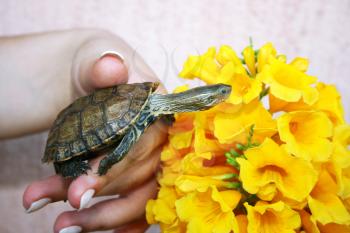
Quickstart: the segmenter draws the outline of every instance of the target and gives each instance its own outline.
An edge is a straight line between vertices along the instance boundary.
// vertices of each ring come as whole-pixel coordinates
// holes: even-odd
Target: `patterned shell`
[[[59,161],[67,160],[75,156],[84,155],[91,152],[97,152],[110,146],[121,138],[130,125],[134,123],[145,105],[150,95],[157,88],[158,83],[148,83],[126,84],[118,85],[110,88],[100,89],[89,95],[78,99],[66,108],[60,112],[49,133],[46,148],[42,162]]]

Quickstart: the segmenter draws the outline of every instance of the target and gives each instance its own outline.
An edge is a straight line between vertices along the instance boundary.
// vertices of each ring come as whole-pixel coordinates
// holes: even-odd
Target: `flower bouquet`
[[[255,51],[252,46],[245,47],[240,58],[230,46],[222,46],[217,53],[216,48],[209,48],[207,52],[199,56],[189,56],[179,76],[188,79],[198,78],[208,84],[224,83],[232,86],[232,93],[226,101],[207,111],[177,114],[173,125],[169,130],[168,142],[164,147],[161,155],[162,169],[158,176],[160,188],[157,198],[148,202],[146,209],[147,222],[160,224],[162,232],[218,233],[299,232],[314,233],[325,232],[333,233],[350,232],[350,127],[345,123],[340,95],[334,86],[319,82],[316,77],[307,74],[309,60],[298,57],[287,63],[286,56],[278,53],[270,42]],[[174,92],[180,92],[189,88],[185,85],[177,88]]]

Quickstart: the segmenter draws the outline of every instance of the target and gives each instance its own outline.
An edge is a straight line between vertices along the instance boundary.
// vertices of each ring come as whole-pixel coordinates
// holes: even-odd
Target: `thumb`
[[[97,88],[103,88],[123,83],[127,83],[128,79],[128,70],[122,58],[117,54],[113,52],[107,52],[98,58],[95,58],[94,61],[89,61],[89,59],[86,59],[79,64],[78,72],[73,75],[74,88],[77,96],[84,95],[92,91]]]
[[[79,46],[73,58],[71,69],[72,87],[72,97],[74,98],[91,92],[97,88],[102,88],[114,85],[128,82],[128,66],[123,57],[129,57],[132,52],[132,48],[120,38],[116,36],[107,33],[99,36],[90,38]]]
[[[86,89],[89,90],[89,88],[102,88],[114,85],[123,83],[127,83],[128,79],[128,70],[121,57],[113,53],[109,52],[102,55],[95,63],[92,67],[91,73],[90,73],[85,80]]]
[[[134,83],[149,81],[154,82],[159,81],[155,74],[138,53],[128,44],[120,38],[112,35],[101,38],[94,38],[82,44],[80,48],[77,51],[73,60],[71,74],[73,83],[72,94],[73,98],[89,93],[96,89],[129,82]]]

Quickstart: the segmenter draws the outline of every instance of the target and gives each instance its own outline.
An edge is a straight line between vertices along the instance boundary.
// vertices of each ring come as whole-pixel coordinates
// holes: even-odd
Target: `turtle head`
[[[150,103],[151,107],[153,113],[157,115],[171,114],[181,112],[191,112],[205,110],[210,108],[222,102],[227,99],[231,92],[231,86],[223,84],[216,84],[212,85],[197,87],[180,93],[164,95],[156,95],[152,96]]]
[[[231,86],[223,84],[214,84],[216,85],[211,85],[198,87],[194,88],[182,93],[179,93],[179,95],[183,94],[183,96],[181,102],[182,106],[187,107],[195,111],[208,109],[222,102],[228,98],[231,92]]]

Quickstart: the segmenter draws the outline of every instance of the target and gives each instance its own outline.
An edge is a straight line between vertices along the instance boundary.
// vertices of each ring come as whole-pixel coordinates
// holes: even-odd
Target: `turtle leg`
[[[119,144],[113,151],[100,161],[98,172],[99,175],[103,175],[107,172],[110,167],[116,163],[117,163],[123,159],[128,152],[132,146],[138,139],[143,130],[140,132],[137,128],[133,126],[128,130]]]
[[[166,124],[168,126],[172,126],[172,125],[175,121],[175,119],[174,114],[170,114],[168,115],[163,115],[161,118],[162,122]]]
[[[55,162],[54,164],[55,170],[57,174],[60,174],[64,177],[70,177],[75,178],[81,175],[86,174],[87,174],[87,170],[91,169],[88,163],[88,160],[84,160],[78,157],[62,162]]]

